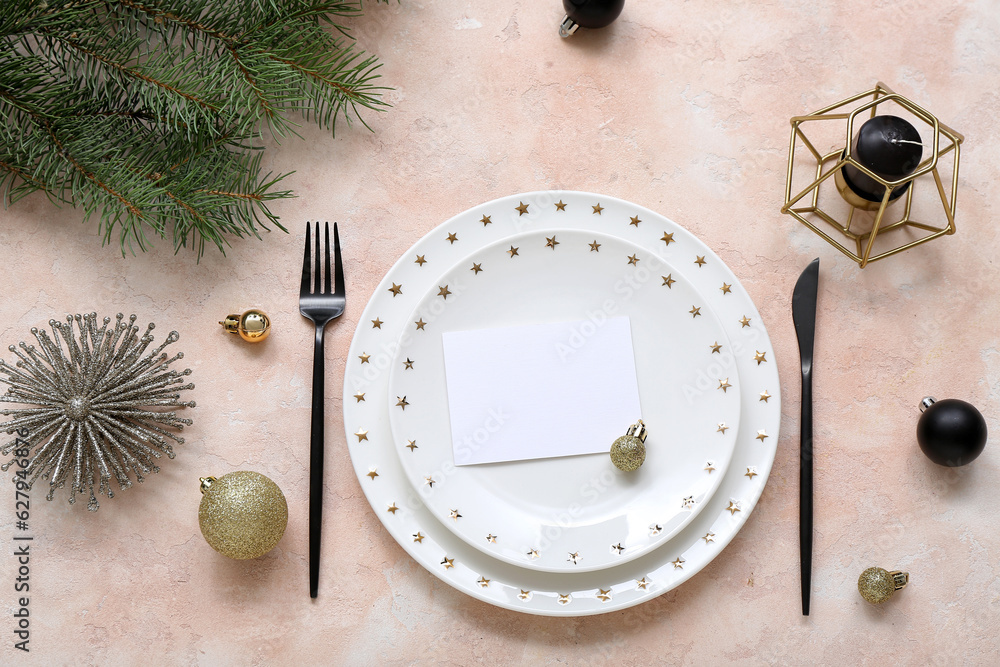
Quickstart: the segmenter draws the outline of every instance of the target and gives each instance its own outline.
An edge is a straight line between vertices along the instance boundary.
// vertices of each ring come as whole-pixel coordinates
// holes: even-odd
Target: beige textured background
[[[967,399],[980,406],[993,432],[1000,433],[996,222],[1000,16],[996,0],[944,3],[927,0],[679,0],[630,3],[610,29],[558,39],[559,2],[404,2],[370,7],[356,26],[360,43],[382,57],[392,110],[367,117],[375,132],[341,126],[335,139],[312,127],[269,153],[270,168],[289,171],[299,198],[275,207],[294,233],[239,244],[227,256],[175,257],[166,245],[140,257],[121,258],[115,247],[101,248],[93,225],[37,196],[0,213],[4,284],[0,306],[0,339],[5,349],[54,316],[71,312],[130,313],[180,333],[199,401],[186,446],[145,484],[107,500],[96,514],[33,494],[30,657],[12,650],[15,563],[7,545],[0,550],[0,664],[339,664],[511,662],[593,664],[827,663],[996,664],[1000,630],[998,445],[966,469],[939,469],[921,455],[913,439],[919,399],[926,394]],[[496,609],[454,591],[414,564],[383,530],[350,472],[340,415],[343,360],[364,303],[388,268],[416,239],[455,213],[493,197],[548,187],[605,192],[660,211],[699,235],[733,268],[756,302],[772,337],[783,380],[785,418],[775,468],[761,502],[740,535],[709,567],[678,589],[633,610],[582,619],[544,619]],[[957,234],[860,271],[816,236],[780,213],[790,116],[811,111],[870,87],[880,78],[965,134]],[[307,598],[307,462],[312,329],[296,312],[303,220],[340,220],[347,263],[349,310],[328,334],[326,515],[321,598]],[[816,387],[817,501],[813,617],[800,616],[797,544],[798,377],[789,298],[797,273],[815,255],[822,259]],[[232,562],[211,551],[197,530],[198,476],[253,469],[273,477],[288,496],[291,523],[277,550],[255,562]],[[882,608],[871,608],[855,593],[857,574],[871,564],[910,570],[912,585]],[[249,347],[221,332],[217,319],[255,304],[274,318],[275,333],[265,345]],[[0,544],[12,544],[13,490],[0,500]]]

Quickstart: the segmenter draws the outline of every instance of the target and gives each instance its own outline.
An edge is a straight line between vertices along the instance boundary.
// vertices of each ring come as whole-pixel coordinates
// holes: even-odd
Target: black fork
[[[310,598],[317,598],[322,511],[324,448],[324,333],[326,325],[344,312],[346,304],[345,285],[337,224],[334,225],[333,266],[335,289],[332,289],[329,222],[325,223],[325,244],[321,243],[318,221],[315,227],[315,252],[312,251],[311,224],[307,222],[303,268],[300,292],[300,313],[315,324],[315,347],[314,354],[311,420],[309,510],[309,550]],[[321,265],[321,244],[323,260]]]

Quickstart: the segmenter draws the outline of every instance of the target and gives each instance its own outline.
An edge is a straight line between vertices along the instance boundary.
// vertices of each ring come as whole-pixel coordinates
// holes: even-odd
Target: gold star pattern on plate
[[[396,406],[401,408],[401,409],[405,411],[405,407],[410,404],[406,401],[406,396],[400,397],[397,396],[397,402]]]
[[[418,533],[414,534],[413,535],[413,541],[418,543],[422,543],[422,542],[425,537],[422,533],[418,531]]]
[[[646,590],[650,582],[644,577],[636,581],[637,590]]]
[[[362,364],[367,363],[369,363],[370,355],[367,354],[363,352],[359,357],[360,360]]]
[[[407,359],[403,362],[404,364],[404,368],[410,370],[412,370],[415,362],[411,360],[407,357]]]
[[[767,437],[769,437],[766,433],[764,429],[758,431],[756,437],[755,435],[755,439],[757,439],[763,442]]]
[[[638,227],[638,226],[641,222],[640,218],[637,215],[630,218],[630,225]]]
[[[371,468],[370,466],[369,472],[365,474],[368,476],[372,480],[373,480],[380,475],[377,472],[376,467],[372,466]]]
[[[752,467],[747,467],[746,472],[743,476],[747,476],[752,481],[753,477],[758,475],[757,470],[756,472],[756,467],[750,466]]]
[[[611,546],[611,550],[614,551],[617,555],[621,555],[625,548],[619,543],[616,544]]]
[[[682,503],[682,509],[689,509],[695,505],[695,500],[694,502],[693,496],[688,496],[683,498]]]
[[[556,210],[559,211],[565,211],[566,204],[562,202],[562,200],[558,201],[560,202],[555,203]]]
[[[415,440],[408,440],[408,444],[406,446],[411,452],[418,448],[418,445],[417,445]]]
[[[567,561],[572,563],[577,564],[582,559],[579,552],[570,552]]]
[[[425,330],[426,322],[424,322],[421,317],[418,321],[414,322],[417,331],[418,330]]]
[[[693,315],[691,316],[694,318],[700,315],[700,307],[692,306],[692,309],[688,312]]]
[[[767,361],[766,356],[766,352],[763,352],[755,350],[754,360],[756,361],[759,366],[762,363]]]
[[[486,588],[489,587],[490,581],[491,580],[487,579],[483,576],[481,576],[477,582],[482,588]]]
[[[601,215],[601,214],[604,209],[599,203],[593,206],[592,205],[593,212],[594,214]]]
[[[519,589],[520,591],[518,597],[522,600],[526,601],[530,599],[532,594],[530,590]]]
[[[365,393],[363,392],[359,392],[355,394],[354,393],[354,398],[356,398],[357,402],[360,402],[365,401]]]
[[[727,393],[727,389],[731,387],[732,385],[728,382],[728,378],[724,379],[726,380],[720,380],[718,389],[722,389],[725,393]]]
[[[656,536],[662,532],[662,526],[659,524],[651,524],[649,528],[649,532],[650,536]]]
[[[439,286],[439,290],[438,295],[442,297],[446,300],[448,296],[452,294],[450,290],[448,285],[443,286]]]
[[[478,275],[478,273],[483,271],[481,264],[482,263],[473,263],[472,267],[469,269],[474,272],[474,275]]]
[[[739,321],[742,326],[741,327],[741,328],[748,327],[750,326],[750,322],[751,322],[750,318],[749,318],[744,315]]]
[[[590,251],[595,252],[599,252],[599,247],[600,249],[601,244],[597,242],[596,238],[594,241],[589,244],[590,250]]]
[[[721,353],[720,350],[721,352],[722,345],[720,344],[717,341],[710,345],[712,349],[712,353]]]
[[[430,487],[433,488],[435,481],[432,476],[426,476],[424,477],[425,481],[425,484]]]
[[[454,510],[450,510],[450,518],[457,522],[458,519],[463,517],[462,516],[457,509],[452,509]]]
[[[491,533],[486,536],[486,542],[495,544],[497,541],[497,536]]]
[[[700,538],[704,540],[706,544],[716,541],[714,540],[715,534],[710,531]]]
[[[538,559],[540,556],[539,551],[536,549],[531,549],[526,554],[527,557],[532,560]]]
[[[736,514],[734,513],[741,511],[740,507],[738,502],[730,500],[728,507],[727,506],[726,511],[730,511],[731,516]]]
[[[384,323],[379,318],[375,318],[377,319],[371,320],[372,324],[372,328],[374,328],[381,329],[381,325]]]
[[[640,260],[635,254],[628,256],[628,264],[635,266],[637,266],[637,265]]]
[[[449,233],[446,238],[447,241],[451,244],[452,244],[458,240],[457,234],[453,233]]]
[[[696,259],[694,263],[701,267],[707,263],[704,256],[696,256]]]
[[[667,276],[661,276],[663,280],[662,286],[666,286],[670,289],[672,289],[672,284],[678,281],[672,278],[672,274],[668,274]]]
[[[388,512],[394,515],[399,509],[395,504],[394,501],[387,509]]]
[[[603,602],[609,602],[612,598],[611,589],[600,589],[599,587],[596,597]]]
[[[527,213],[528,211],[529,205],[519,201],[519,206],[514,208],[519,212],[519,217]]]
[[[420,266],[422,267],[427,261],[424,255],[417,255],[415,260],[414,263],[417,263],[419,267]]]
[[[724,282],[720,289],[721,290],[723,294],[727,294],[731,293],[731,285]]]
[[[368,440],[368,436],[367,438],[368,431],[363,429],[359,429],[355,434],[358,438],[358,442],[364,441]]]
[[[769,398],[771,397],[767,390],[764,390],[760,395],[759,401],[763,401],[763,402],[767,403]]]
[[[673,233],[664,232],[663,236],[660,240],[664,242],[668,247],[670,243],[674,242]]]
[[[730,428],[723,422],[722,422],[718,424],[717,432],[721,433],[724,435],[726,430]]]
[[[705,466],[704,469],[706,471],[710,474],[714,471],[716,470],[712,461],[707,461]]]
[[[448,558],[446,555],[441,562],[445,569],[450,569],[454,568],[454,558]]]
[[[558,594],[558,602],[563,605],[569,604],[572,598],[570,594]]]
[[[512,245],[511,245],[509,250],[505,252],[507,252],[513,259],[513,257],[518,255],[518,252],[519,248]]]
[[[484,227],[490,224],[491,224],[491,216],[485,215],[484,214],[480,221],[483,223]]]
[[[392,283],[392,287],[388,291],[392,292],[393,296],[394,297],[402,294],[402,285],[398,284]]]
[[[683,569],[683,564],[685,561],[681,557],[677,557],[672,563],[675,569]]]
[[[554,250],[555,248],[560,242],[557,241],[554,234],[552,238],[546,237],[546,247],[552,248]]]

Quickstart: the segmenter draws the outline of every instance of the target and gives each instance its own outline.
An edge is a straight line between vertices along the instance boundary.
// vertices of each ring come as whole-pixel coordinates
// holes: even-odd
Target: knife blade
[[[793,291],[792,302],[792,313],[800,354],[802,385],[800,431],[800,550],[802,614],[808,617],[810,605],[813,530],[813,443],[812,420],[812,378],[816,307],[818,286],[819,258],[815,258],[799,276]]]

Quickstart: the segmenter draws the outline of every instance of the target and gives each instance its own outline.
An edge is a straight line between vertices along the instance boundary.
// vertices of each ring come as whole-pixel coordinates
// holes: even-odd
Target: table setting
[[[8,276],[0,367],[0,468],[9,482],[0,577],[9,584],[4,663],[127,664],[140,637],[156,664],[585,664],[992,663],[997,647],[995,456],[997,345],[992,329],[995,234],[989,223],[994,119],[984,111],[1000,48],[984,28],[997,18],[974,2],[942,10],[916,3],[890,40],[875,29],[889,8],[785,3],[652,6],[608,0],[458,7],[407,3],[133,3],[18,3],[0,24],[0,102],[8,111],[0,161],[0,235]],[[938,50],[926,57],[905,46],[928,35]]]

